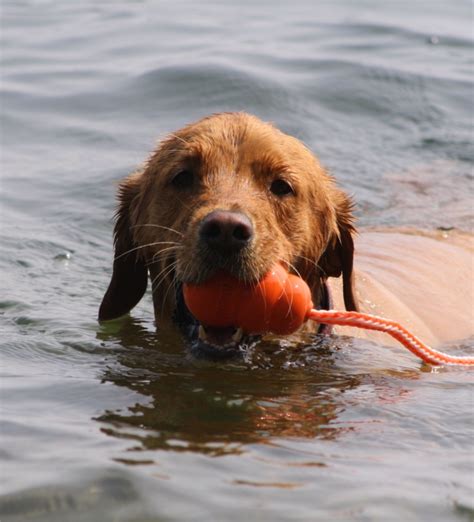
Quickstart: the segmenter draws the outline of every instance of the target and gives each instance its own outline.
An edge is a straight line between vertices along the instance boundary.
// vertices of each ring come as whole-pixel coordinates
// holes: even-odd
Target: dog
[[[295,138],[285,134],[272,125],[246,113],[217,113],[187,126],[163,140],[142,168],[121,182],[118,193],[119,202],[114,233],[115,254],[112,277],[99,310],[99,321],[115,319],[129,312],[143,297],[150,277],[156,322],[161,327],[176,325],[204,351],[232,354],[252,339],[236,327],[216,328],[199,324],[186,307],[181,285],[203,283],[218,270],[224,270],[248,284],[258,282],[276,262],[305,280],[311,290],[313,302],[316,308],[344,307],[348,310],[363,310],[398,320],[432,345],[473,335],[472,237],[468,234],[456,233],[369,230],[358,235],[354,227],[353,202],[308,148]],[[367,336],[355,329],[341,328],[343,334]],[[370,333],[371,338],[390,344],[386,336]],[[316,332],[329,333],[325,325],[314,325]]]

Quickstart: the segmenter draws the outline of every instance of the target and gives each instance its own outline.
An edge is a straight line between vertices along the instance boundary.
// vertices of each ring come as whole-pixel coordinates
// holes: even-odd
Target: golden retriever
[[[200,346],[228,353],[247,340],[240,330],[232,327],[220,329],[198,324],[186,308],[182,295],[182,283],[202,283],[217,270],[224,269],[243,281],[256,283],[277,261],[303,277],[311,288],[315,305],[321,308],[345,306],[347,310],[363,309],[401,321],[428,342],[433,343],[469,336],[473,331],[472,302],[472,238],[467,235],[445,238],[432,234],[370,231],[357,238],[357,277],[353,269],[355,232],[350,198],[342,191],[312,153],[298,140],[253,116],[243,113],[219,113],[187,126],[165,139],[142,169],[121,182],[115,229],[115,255],[112,278],[99,310],[99,321],[113,319],[130,311],[143,296],[150,275],[156,321],[160,325],[175,323],[190,336],[198,336]],[[340,329],[345,333],[365,335],[358,331]]]

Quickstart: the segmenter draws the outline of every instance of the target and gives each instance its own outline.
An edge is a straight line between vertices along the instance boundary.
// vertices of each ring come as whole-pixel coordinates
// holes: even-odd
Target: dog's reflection
[[[131,389],[148,398],[147,402],[126,406],[119,411],[107,411],[95,419],[104,424],[102,430],[109,435],[136,441],[135,449],[155,450],[194,451],[216,455],[240,452],[243,444],[272,442],[277,437],[292,437],[333,439],[353,428],[337,419],[347,406],[346,394],[361,385],[366,377],[349,373],[337,366],[335,345],[341,340],[328,337],[308,337],[308,343],[285,349],[276,343],[261,343],[238,359],[216,362],[192,359],[178,334],[171,331],[155,331],[150,326],[128,317],[108,325],[99,335],[106,345],[120,345],[117,355],[117,363],[105,371],[103,380]]]

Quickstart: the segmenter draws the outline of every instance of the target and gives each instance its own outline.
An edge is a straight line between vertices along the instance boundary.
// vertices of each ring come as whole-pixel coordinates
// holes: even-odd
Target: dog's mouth
[[[219,328],[207,326],[200,324],[198,331],[198,339],[202,342],[206,343],[217,348],[230,348],[234,347],[240,343],[244,336],[243,330],[241,328],[231,327]]]
[[[235,357],[243,354],[249,348],[259,341],[260,336],[245,334],[241,328],[231,327],[219,328],[206,326],[199,324],[197,328],[197,333],[191,341],[191,352],[198,357],[204,357],[212,359],[223,359]]]
[[[190,342],[190,347],[193,354],[199,357],[222,358],[234,357],[259,340],[259,336],[246,334],[241,328],[231,326],[222,328],[201,324],[189,311],[184,300],[181,282],[176,285],[176,307],[174,316],[174,320],[184,335]]]
[[[236,357],[242,354],[259,340],[260,336],[245,334],[241,328],[231,327],[220,328],[207,326],[199,323],[195,329],[195,333],[191,338],[191,352],[198,357],[204,357],[212,359],[219,359]]]

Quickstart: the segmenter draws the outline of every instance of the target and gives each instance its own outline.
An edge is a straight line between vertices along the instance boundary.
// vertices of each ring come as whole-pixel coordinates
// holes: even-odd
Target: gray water
[[[149,294],[130,317],[101,327],[96,321],[98,305],[109,280],[112,255],[112,219],[117,181],[137,166],[164,134],[213,111],[244,110],[271,121],[308,144],[358,202],[359,225],[473,228],[472,71],[472,5],[469,1],[275,1],[126,2],[4,0],[1,9],[1,291],[0,296],[1,360],[1,521],[335,520],[441,521],[474,519],[473,378],[466,370],[427,368],[407,352],[345,338],[322,340],[310,336],[297,350],[281,345],[260,345],[240,360],[220,364],[192,359],[180,338],[155,332]],[[472,354],[473,340],[443,348]]]

